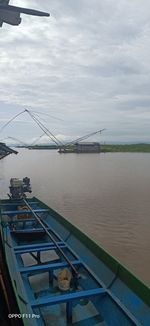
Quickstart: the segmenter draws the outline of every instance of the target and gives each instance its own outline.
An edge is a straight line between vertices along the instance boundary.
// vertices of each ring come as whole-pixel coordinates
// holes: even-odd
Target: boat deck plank
[[[42,243],[34,244],[27,245],[29,244],[23,245],[14,246],[13,248],[15,251],[25,249],[29,250],[27,249],[32,249],[32,248],[36,250],[37,248],[41,248],[42,249],[44,247],[48,247],[54,245],[54,243],[52,242],[47,242]],[[62,244],[66,244],[62,241],[57,242],[58,245]]]
[[[21,254],[35,252],[40,252],[50,250],[57,250],[56,244],[55,246],[54,244],[48,247],[46,246],[47,247],[37,248],[23,249],[15,251],[16,254]],[[66,244],[62,243],[59,243],[59,247],[61,248],[65,248],[67,247]]]
[[[21,274],[28,274],[36,272],[46,271],[59,269],[67,267],[69,267],[69,264],[66,262],[59,262],[57,263],[43,264],[31,266],[32,267],[22,267],[18,269]],[[71,261],[72,265],[81,265],[82,263],[82,261],[80,260],[73,260],[75,261]]]
[[[45,297],[31,301],[30,303],[33,308],[39,306],[52,305],[56,304],[65,303],[69,301],[85,299],[85,298],[89,298],[97,296],[105,295],[106,293],[105,289],[101,288],[97,288],[95,289],[87,290],[74,292],[50,297]]]
[[[25,214],[34,214],[29,210],[12,210],[8,211],[1,211],[1,214],[4,215],[18,215],[22,214],[20,215]],[[33,209],[34,213],[44,213],[50,211],[47,209],[34,209],[34,211]]]

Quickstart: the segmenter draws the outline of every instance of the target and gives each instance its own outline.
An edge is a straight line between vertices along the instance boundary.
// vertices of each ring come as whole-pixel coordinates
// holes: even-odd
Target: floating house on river
[[[101,150],[100,143],[96,142],[76,142],[76,143],[66,146],[63,147],[59,149],[59,152],[62,153],[99,153]]]
[[[84,142],[79,143],[75,143],[75,152],[80,153],[95,153],[100,152],[100,143],[96,142]]]

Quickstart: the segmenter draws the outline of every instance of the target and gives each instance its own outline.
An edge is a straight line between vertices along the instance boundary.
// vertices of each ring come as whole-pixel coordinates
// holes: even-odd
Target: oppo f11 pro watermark
[[[22,314],[8,314],[8,318],[10,319],[14,318],[15,319],[19,318],[20,319],[31,319],[35,318],[39,319],[40,317],[40,315],[38,314],[28,314],[24,313]]]

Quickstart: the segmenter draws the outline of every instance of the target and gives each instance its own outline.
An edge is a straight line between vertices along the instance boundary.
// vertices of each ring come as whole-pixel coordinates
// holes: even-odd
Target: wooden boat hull
[[[33,216],[25,220],[17,219],[16,214],[17,202],[9,200],[1,200],[1,233],[3,246],[12,284],[20,312],[24,325],[59,325],[65,325],[72,324],[78,326],[89,325],[112,326],[128,326],[132,325],[143,326],[150,326],[150,289],[139,280],[116,260],[73,225],[56,212],[44,204],[36,198],[27,199],[34,211],[39,212],[38,214],[57,243],[60,249],[64,251],[78,272],[78,279],[74,278],[69,290],[62,292],[58,286],[58,272],[63,268],[71,269],[67,261],[60,257],[58,248],[47,236],[35,221]]]

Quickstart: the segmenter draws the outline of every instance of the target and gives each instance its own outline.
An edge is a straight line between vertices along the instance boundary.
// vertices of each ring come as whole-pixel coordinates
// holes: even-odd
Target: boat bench
[[[32,308],[40,307],[44,306],[57,304],[64,303],[69,302],[67,301],[79,300],[92,297],[103,295],[107,293],[105,289],[103,288],[95,288],[97,289],[83,290],[65,294],[57,295],[49,297],[45,297],[43,298],[37,299],[30,301]]]
[[[43,246],[40,245],[40,247],[35,245],[32,247],[27,248],[27,246],[25,246],[25,248],[20,249],[21,246],[18,246],[18,249],[15,249],[15,254],[21,254],[35,252],[39,252],[51,250],[56,250],[57,248],[55,244],[53,243],[48,244],[50,245],[46,245],[46,244]],[[66,248],[67,246],[66,244],[61,241],[56,243],[58,244],[57,245],[61,248]]]
[[[56,263],[44,264],[32,266],[26,267],[21,267],[19,268],[19,272],[22,274],[31,274],[29,273],[35,274],[40,272],[54,270],[63,268],[68,267],[69,267],[69,264],[66,262],[60,262]],[[70,264],[75,265],[81,265],[82,263],[82,261],[80,260],[75,260],[70,262],[72,263]]]
[[[93,297],[100,296],[100,297],[106,294],[107,293],[105,289],[103,288],[94,288],[96,289],[84,290],[79,291],[63,294],[55,296],[39,298],[31,301],[30,302],[32,309],[35,309],[40,308],[46,306],[50,306],[58,304],[66,303],[66,315],[67,323],[72,323],[72,307],[73,301],[78,301],[84,299],[88,299]]]
[[[26,214],[33,214],[33,212],[36,213],[36,214],[41,213],[49,212],[49,209],[34,209],[32,213],[32,211],[28,210],[18,210],[2,211],[1,214],[4,215],[9,215],[7,216],[11,215],[15,215]]]

